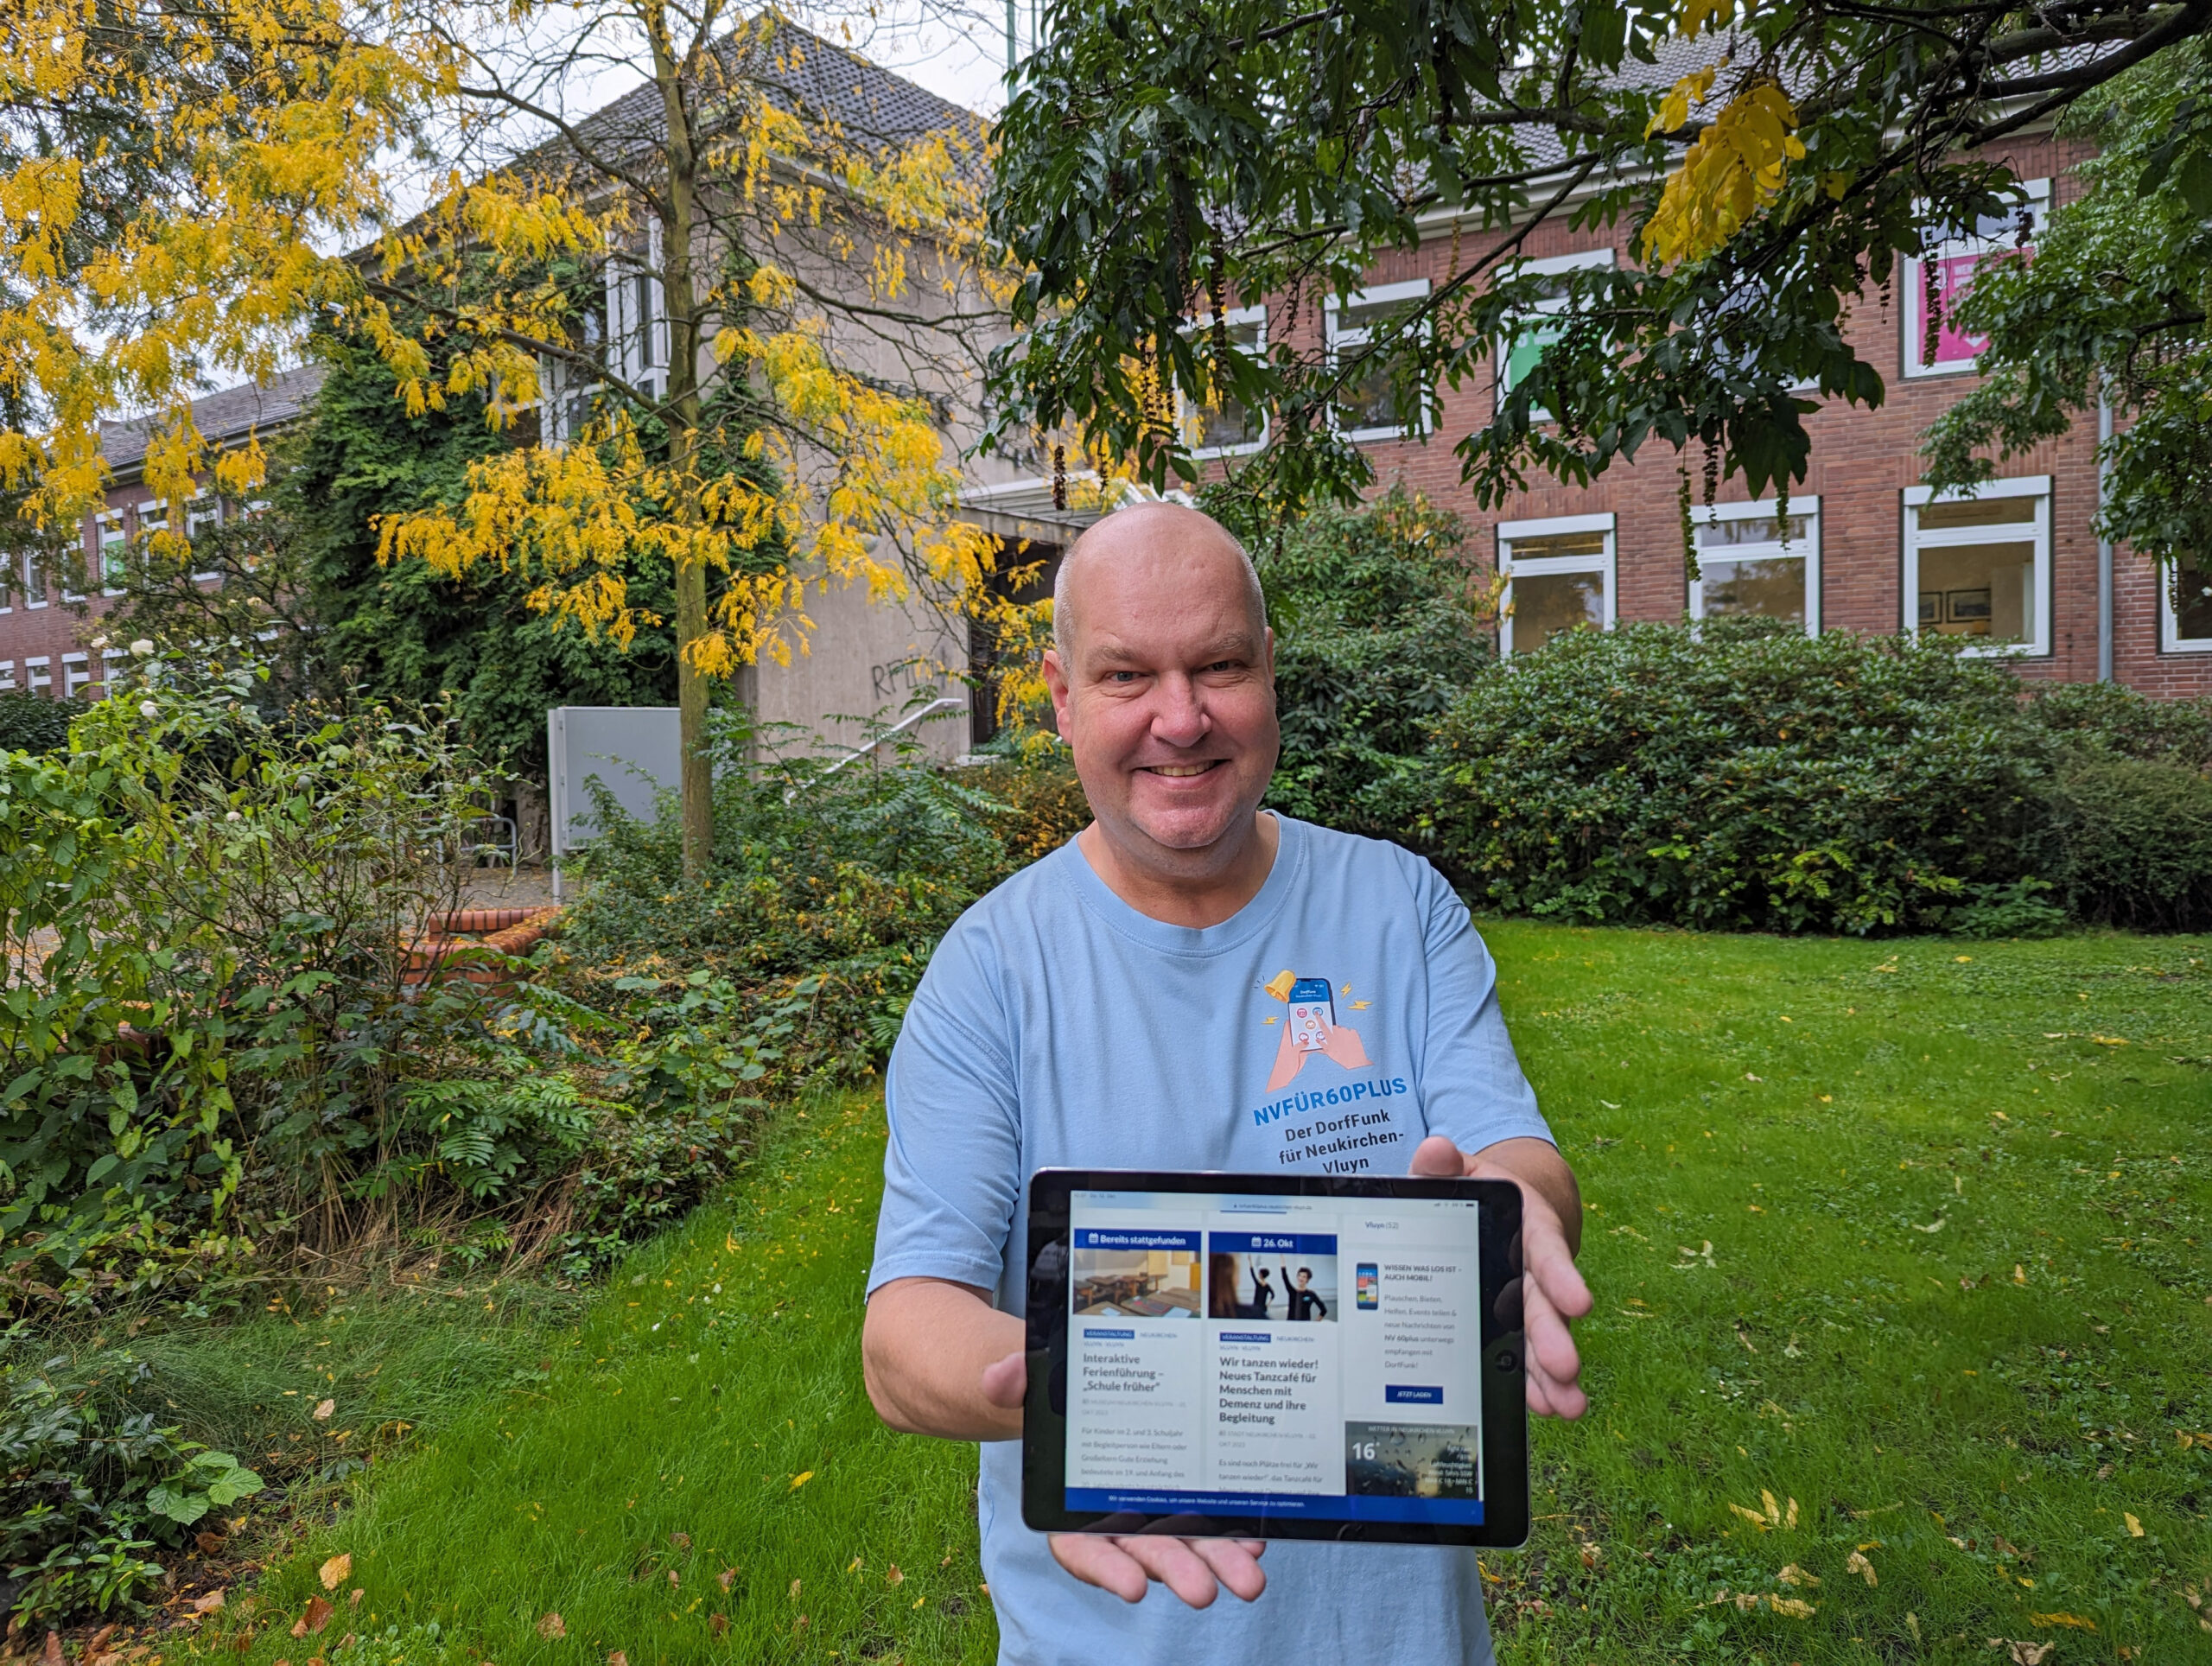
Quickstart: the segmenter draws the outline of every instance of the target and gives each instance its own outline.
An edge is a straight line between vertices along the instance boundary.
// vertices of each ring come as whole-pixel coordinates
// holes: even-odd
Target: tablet
[[[1023,1435],[1023,1517],[1037,1530],[1495,1546],[1522,1543],[1529,1517],[1519,1264],[1521,1193],[1510,1181],[1041,1169],[1030,1180],[1027,1258],[1028,1384]]]

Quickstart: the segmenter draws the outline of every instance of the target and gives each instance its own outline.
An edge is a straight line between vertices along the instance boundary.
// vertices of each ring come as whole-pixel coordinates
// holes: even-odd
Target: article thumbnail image
[[[1211,1318],[1289,1322],[1334,1321],[1338,1317],[1338,1258],[1332,1254],[1282,1252],[1227,1251],[1216,1248],[1208,1256],[1208,1313]]]
[[[1071,1293],[1075,1314],[1087,1317],[1197,1318],[1200,1310],[1199,1259],[1195,1233],[1188,1248],[1143,1249],[1074,1248],[1071,1252]]]
[[[1345,1426],[1347,1458],[1345,1491],[1351,1495],[1404,1497],[1471,1500],[1479,1498],[1478,1430],[1466,1427],[1349,1421]]]

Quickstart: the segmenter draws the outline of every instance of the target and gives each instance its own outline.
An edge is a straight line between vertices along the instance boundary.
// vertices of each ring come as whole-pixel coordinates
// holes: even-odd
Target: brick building
[[[1875,411],[1833,404],[1808,419],[1813,442],[1809,477],[1790,493],[1787,528],[1778,530],[1775,501],[1748,502],[1740,478],[1723,484],[1713,511],[1696,510],[1701,582],[1690,583],[1682,555],[1676,454],[1655,441],[1633,466],[1616,465],[1591,486],[1535,486],[1497,512],[1476,510],[1449,442],[1482,426],[1498,394],[1494,378],[1443,392],[1442,423],[1427,443],[1393,427],[1385,391],[1373,427],[1360,427],[1360,388],[1351,388],[1341,417],[1351,439],[1370,449],[1379,486],[1401,480],[1464,512],[1508,582],[1500,650],[1522,653],[1561,627],[1749,612],[1783,615],[1816,630],[1941,632],[1970,638],[1976,651],[2006,656],[2027,677],[2081,681],[2107,676],[2149,695],[2212,695],[2212,572],[2184,572],[2178,588],[2164,583],[2153,563],[2126,550],[2102,550],[2091,525],[2098,504],[2095,419],[1999,468],[2002,477],[1966,501],[1931,501],[1920,483],[1919,444],[1925,427],[1972,385],[1976,342],[1939,322],[1936,355],[1924,364],[1923,276],[1917,260],[1905,263],[1889,294],[1862,296],[1847,324],[1854,349],[1883,376],[1888,399]],[[1377,324],[1449,277],[1453,224],[1439,215],[1420,250],[1388,256],[1361,296],[1289,320],[1249,308],[1229,321],[1248,340],[1289,327],[1304,350],[1355,350]],[[2069,172],[2090,150],[2044,135],[2014,142],[2001,154],[2030,188],[2035,221],[2080,188]],[[1564,215],[1537,227],[1524,247],[1536,273],[1630,259],[1626,241],[1572,228]],[[1945,246],[1937,258],[1939,296],[1956,290],[1980,260],[2015,249],[2019,229],[2011,221]],[[1209,416],[1203,456],[1227,459],[1264,444],[1264,426],[1233,410]],[[1546,337],[1540,319],[1495,355],[1509,378],[1541,353]]]
[[[0,575],[0,691],[23,690],[57,697],[101,697],[109,665],[126,656],[120,645],[95,650],[100,620],[115,592],[101,581],[117,575],[148,536],[165,525],[195,532],[228,515],[249,512],[251,506],[226,504],[210,493],[184,504],[165,504],[144,484],[143,468],[152,427],[143,421],[103,423],[102,448],[111,474],[105,507],[81,525],[81,561],[60,572],[33,556],[22,557]],[[202,436],[216,450],[271,436],[302,411],[322,378],[319,366],[278,374],[265,384],[232,389],[196,400],[192,409]]]

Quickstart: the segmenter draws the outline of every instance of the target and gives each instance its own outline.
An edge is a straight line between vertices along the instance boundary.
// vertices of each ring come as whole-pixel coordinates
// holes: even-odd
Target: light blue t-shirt
[[[1494,964],[1459,898],[1429,863],[1398,848],[1281,817],[1278,856],[1259,893],[1229,921],[1200,930],[1153,920],[1116,897],[1071,842],[1005,882],[965,912],[937,949],[908,1011],[888,1069],[887,1183],[869,1288],[916,1275],[993,1288],[998,1307],[1020,1314],[1025,1294],[1014,1245],[1026,1243],[1026,1180],[1042,1166],[1403,1173],[1421,1139],[1440,1132],[1469,1152],[1511,1136],[1550,1137],[1499,1014]],[[1251,1605],[1227,1594],[1196,1612],[1158,1586],[1135,1606],[1072,1580],[1021,1518],[1019,1441],[982,1447],[979,1503],[983,1566],[1001,1628],[1002,1666],[1337,1665],[1350,1658],[1408,1666],[1487,1666],[1492,1657],[1472,1550],[1278,1541],[1263,1555],[1268,1588]],[[1291,1045],[1292,986],[1327,980],[1335,1011],[1325,1050]]]

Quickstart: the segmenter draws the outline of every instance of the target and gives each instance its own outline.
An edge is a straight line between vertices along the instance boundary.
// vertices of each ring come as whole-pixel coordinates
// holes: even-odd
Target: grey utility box
[[[678,709],[672,707],[563,707],[548,710],[551,840],[556,860],[599,833],[588,782],[596,778],[626,812],[648,822],[654,818],[657,794],[680,790],[681,751]]]

